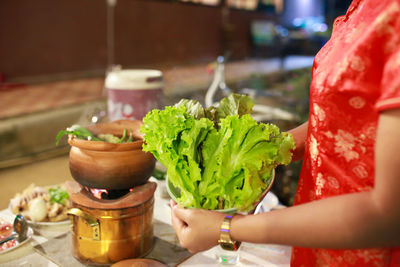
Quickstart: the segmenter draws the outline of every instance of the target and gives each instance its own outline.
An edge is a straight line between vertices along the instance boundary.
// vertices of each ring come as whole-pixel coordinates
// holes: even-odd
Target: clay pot
[[[134,142],[116,144],[99,141],[91,141],[80,139],[70,136],[68,142],[71,146],[69,157],[69,164],[71,175],[78,183],[91,188],[95,188],[113,190],[129,189],[135,186],[144,184],[151,176],[155,166],[155,160],[151,153],[142,151],[143,140],[143,136],[140,132],[142,121],[122,120],[92,125],[86,127],[95,135],[102,133],[112,134],[118,136],[122,136],[124,129],[133,133]]]

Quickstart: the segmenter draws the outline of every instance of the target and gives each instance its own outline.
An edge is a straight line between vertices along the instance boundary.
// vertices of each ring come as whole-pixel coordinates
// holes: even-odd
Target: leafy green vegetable
[[[50,201],[52,204],[57,203],[64,205],[65,205],[65,201],[69,199],[69,196],[66,190],[59,186],[58,186],[54,188],[50,188],[48,191],[50,196]]]
[[[163,110],[154,110],[148,113],[143,120],[144,124],[141,129],[145,138],[144,151],[149,151],[166,167],[169,181],[180,190],[179,204],[188,207],[195,207],[207,209],[236,208],[242,211],[249,211],[270,183],[273,170],[277,165],[290,163],[292,154],[290,150],[294,148],[294,139],[286,133],[281,133],[277,126],[270,124],[257,123],[250,115],[254,103],[248,96],[233,94],[222,100],[217,107],[205,109],[195,100],[184,100],[173,106],[168,106]]]
[[[183,106],[187,109],[185,110],[196,119],[204,118],[205,116],[205,112],[203,107],[199,102],[191,100],[183,99],[175,105],[176,107]]]
[[[230,115],[238,115],[240,116],[246,114],[251,114],[252,109],[254,105],[254,104],[253,100],[249,97],[245,95],[231,94],[231,95],[227,97],[222,99],[218,105],[217,108],[218,117],[220,118],[224,118]]]
[[[128,130],[124,129],[122,137],[120,138],[111,134],[98,134],[100,135],[96,136],[93,134],[87,129],[79,125],[72,125],[72,126],[66,129],[59,132],[56,138],[56,145],[58,145],[61,138],[65,135],[72,135],[78,138],[87,140],[96,141],[102,141],[112,143],[121,143],[132,142],[133,140],[132,132],[129,133],[129,137],[127,139],[127,131]]]
[[[122,137],[120,138],[114,135],[110,134],[99,134],[97,137],[102,141],[108,142],[117,144],[120,143],[132,142],[133,138],[132,135],[132,131],[130,134],[128,139],[127,136],[127,131],[128,130],[124,129]]]
[[[118,137],[111,134],[99,134],[98,137],[100,139],[103,141],[111,143],[118,143],[120,142],[120,138],[118,138]]]
[[[81,139],[97,141],[103,141],[103,140],[95,136],[87,129],[79,125],[73,125],[65,130],[59,132],[56,138],[56,144],[57,146],[59,142],[63,135],[73,135]]]

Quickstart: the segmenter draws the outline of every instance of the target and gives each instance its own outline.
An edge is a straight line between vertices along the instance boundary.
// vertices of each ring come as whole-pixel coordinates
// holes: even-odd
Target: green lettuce
[[[183,100],[174,106],[168,106],[163,110],[154,110],[148,113],[143,120],[144,124],[141,129],[145,140],[142,150],[150,152],[166,167],[169,181],[180,190],[179,204],[184,206],[208,209],[220,209],[235,208],[241,211],[247,211],[252,209],[254,203],[258,201],[263,192],[271,184],[273,170],[277,165],[290,163],[292,155],[291,151],[294,147],[294,141],[291,135],[280,131],[276,125],[259,123],[250,116],[254,103],[250,97],[243,95],[233,94],[221,100],[217,106],[205,109],[196,100]]]

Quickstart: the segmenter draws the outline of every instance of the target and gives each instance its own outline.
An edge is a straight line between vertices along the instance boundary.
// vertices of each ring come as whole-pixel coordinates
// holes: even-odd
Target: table
[[[215,252],[217,247],[193,255],[181,247],[174,231],[171,225],[169,202],[169,198],[165,188],[164,182],[151,178],[150,180],[156,182],[158,186],[155,193],[154,216],[154,233],[156,240],[154,249],[147,257],[153,258],[163,262],[170,266],[188,267],[189,266],[219,266],[216,260]],[[66,224],[55,227],[49,227],[46,229],[40,229],[39,233],[35,232],[30,241],[19,247],[9,252],[0,255],[0,266],[8,267],[25,266],[38,266],[53,267],[84,266],[72,257],[71,253],[61,246],[72,246],[68,241],[70,225]],[[240,253],[241,261],[235,266],[244,266],[283,267],[290,266],[291,247],[275,245],[242,243]],[[10,211],[6,209],[0,211],[0,217],[12,221],[15,216]],[[58,256],[54,251],[58,251]]]

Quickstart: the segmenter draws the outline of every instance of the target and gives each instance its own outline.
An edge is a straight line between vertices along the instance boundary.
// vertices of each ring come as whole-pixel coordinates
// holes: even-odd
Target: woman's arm
[[[331,248],[362,248],[400,245],[400,158],[397,153],[400,149],[400,110],[393,110],[382,113],[378,125],[375,160],[376,164],[375,185],[373,190],[369,192],[356,193],[333,197],[283,209],[255,215],[241,216],[234,216],[231,227],[231,236],[235,240],[257,243],[272,243],[306,247]],[[178,206],[173,206],[172,218],[174,226],[182,245],[194,252],[210,248],[217,243],[219,235],[219,227],[223,218],[223,214],[202,210],[184,209]]]
[[[293,152],[293,157],[292,161],[296,161],[304,159],[303,158],[304,153],[305,149],[305,143],[307,135],[308,127],[308,121],[293,129],[288,131],[288,133],[292,134],[292,135],[294,139],[296,148]]]

